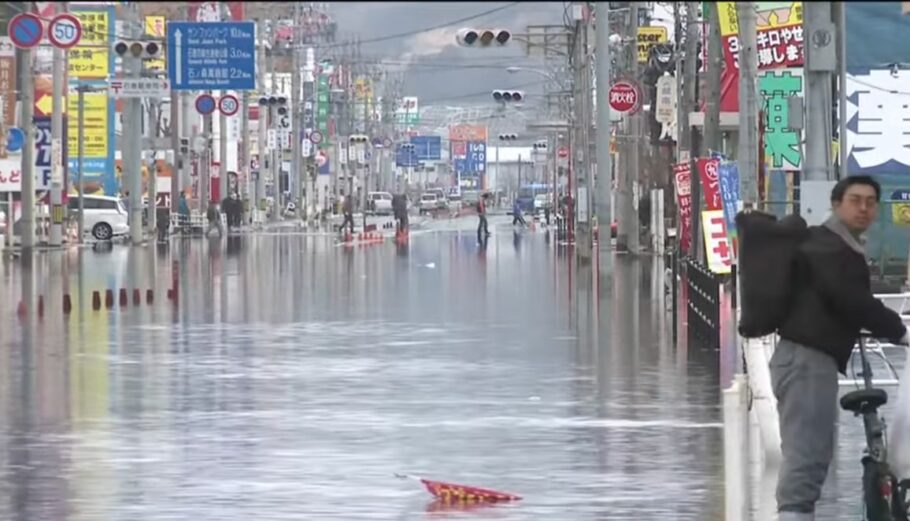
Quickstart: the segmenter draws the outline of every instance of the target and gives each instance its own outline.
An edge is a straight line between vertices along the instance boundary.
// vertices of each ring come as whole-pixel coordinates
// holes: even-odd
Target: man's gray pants
[[[837,415],[838,383],[837,367],[834,358],[822,352],[785,339],[781,339],[770,361],[770,372],[773,390],[778,402],[782,455],[782,460],[776,494],[779,513],[787,512],[794,519],[811,519],[833,456]],[[802,516],[791,515],[796,513],[809,514]]]

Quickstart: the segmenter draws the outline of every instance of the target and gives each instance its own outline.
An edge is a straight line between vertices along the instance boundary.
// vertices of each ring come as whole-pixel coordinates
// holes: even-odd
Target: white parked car
[[[432,212],[440,207],[440,201],[438,195],[434,193],[424,193],[421,197],[418,206],[420,213]]]
[[[107,241],[116,236],[129,234],[128,213],[119,198],[106,196],[86,195],[83,202],[84,214],[84,224],[83,235],[88,233],[98,241]],[[70,196],[68,207],[72,213],[77,213],[79,208],[79,196]]]
[[[392,195],[387,192],[368,192],[368,202],[370,210],[376,215],[390,215],[393,213],[392,204]]]

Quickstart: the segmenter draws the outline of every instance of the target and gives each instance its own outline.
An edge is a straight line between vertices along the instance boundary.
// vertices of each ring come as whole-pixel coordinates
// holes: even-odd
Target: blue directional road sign
[[[441,136],[412,136],[410,139],[410,143],[414,145],[417,154],[417,158],[422,161],[439,160],[441,159]]]
[[[401,167],[415,167],[419,165],[419,161],[415,147],[406,147],[399,144],[396,153],[396,166]]]
[[[167,22],[167,58],[168,72],[172,88],[176,90],[253,90],[256,86],[255,22]]]

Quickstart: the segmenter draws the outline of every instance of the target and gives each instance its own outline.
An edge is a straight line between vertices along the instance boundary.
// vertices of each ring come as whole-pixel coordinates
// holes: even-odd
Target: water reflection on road
[[[653,519],[720,520],[723,500],[720,414],[715,355],[670,345],[661,269],[645,261],[617,260],[614,299],[605,296],[609,288],[588,270],[571,265],[541,234],[515,236],[502,228],[481,248],[472,233],[430,233],[413,238],[410,246],[337,247],[328,238],[284,235],[173,243],[172,247],[44,254],[32,262],[4,264],[0,305],[4,326],[0,330],[0,518],[16,520],[332,519],[433,519],[448,512],[414,483],[393,478],[395,471],[500,489],[525,496],[519,503],[458,513],[457,519]],[[44,317],[14,318],[21,290],[32,287],[45,298]],[[129,288],[129,306],[93,312],[92,291]],[[73,313],[64,317],[60,303],[64,294],[73,295]],[[173,283],[179,290],[179,306],[165,298]],[[142,289],[143,304],[133,306],[132,288]],[[155,290],[153,304],[144,303],[146,289]]]

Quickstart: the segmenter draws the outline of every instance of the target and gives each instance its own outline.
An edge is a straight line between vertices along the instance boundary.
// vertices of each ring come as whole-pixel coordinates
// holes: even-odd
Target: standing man
[[[779,329],[780,341],[770,361],[770,370],[773,390],[778,402],[783,457],[776,494],[780,521],[815,521],[814,511],[833,456],[838,402],[838,372],[845,372],[861,330],[867,329],[876,337],[889,339],[895,343],[908,344],[907,330],[898,314],[888,308],[872,294],[862,235],[876,219],[882,191],[878,182],[868,176],[850,176],[839,181],[831,191],[832,215],[822,226],[811,227],[807,238],[796,252],[789,310]]]
[[[490,232],[488,230],[488,224],[486,214],[486,206],[489,195],[488,193],[483,193],[477,203],[477,211],[479,219],[477,233],[478,242],[483,243],[486,238],[490,236]]]
[[[397,194],[393,196],[392,205],[394,216],[398,223],[397,234],[398,238],[407,234],[408,226],[407,201],[406,197],[402,194]]]

